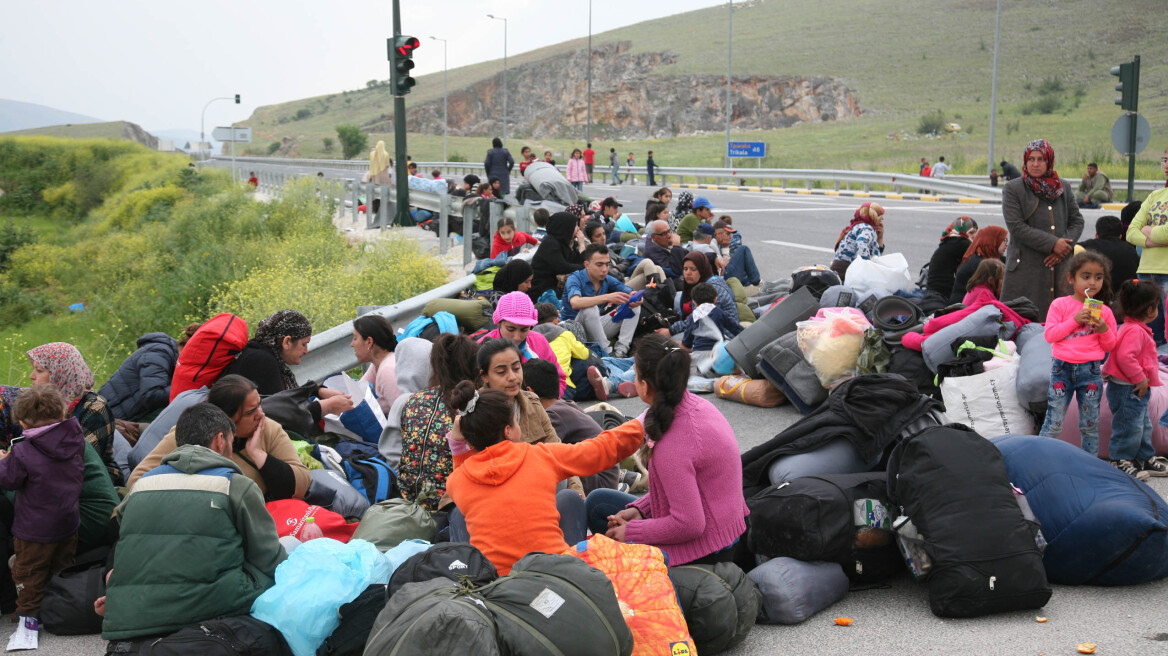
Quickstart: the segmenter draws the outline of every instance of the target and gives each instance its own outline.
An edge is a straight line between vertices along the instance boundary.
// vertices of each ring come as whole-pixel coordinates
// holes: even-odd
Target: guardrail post
[[[838,192],[840,189],[840,183],[837,179],[834,182],[834,190]]]
[[[871,190],[871,186],[868,182],[863,185],[863,191],[866,192],[870,192]]]
[[[352,221],[355,225],[358,221],[359,216],[359,190],[360,184],[358,179],[352,179],[350,183],[352,198]]]
[[[474,203],[464,203],[462,207],[463,215],[463,226],[462,230],[463,248],[463,264],[466,265],[472,260],[473,256],[472,243],[474,234],[473,229],[473,224],[475,213],[479,211],[478,204],[486,201],[480,200]]]
[[[899,184],[895,184],[893,187],[893,191],[898,194],[902,192],[902,186]]]
[[[440,199],[440,208],[438,218],[439,223],[438,227],[439,255],[445,255],[448,250],[448,224],[451,206],[451,197],[447,194],[443,194]]]
[[[385,186],[378,186],[378,193],[381,200],[378,216],[379,230],[383,231],[387,227],[390,199],[389,187]]]
[[[374,220],[372,209],[372,205],[375,197],[374,193],[375,185],[372,181],[366,184],[366,229],[374,227]]]
[[[490,220],[490,230],[489,234],[494,235],[497,229],[498,222],[502,215],[504,210],[504,203],[490,202],[489,208]]]

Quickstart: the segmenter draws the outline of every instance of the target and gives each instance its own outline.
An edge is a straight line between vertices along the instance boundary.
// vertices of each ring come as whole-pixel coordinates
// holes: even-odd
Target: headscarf
[[[583,218],[587,211],[583,204],[579,203],[565,206],[564,212],[574,215],[578,219]]]
[[[389,158],[384,141],[379,140],[370,154],[370,167],[369,172],[371,177],[378,175],[388,169],[389,165]]]
[[[1045,139],[1036,139],[1028,144],[1024,152],[1022,173],[1025,184],[1029,185],[1036,195],[1048,201],[1053,201],[1064,193],[1063,185],[1054,167],[1055,158],[1053,149]],[[1031,177],[1025,164],[1028,158],[1029,154],[1036,151],[1042,154],[1047,164],[1047,171],[1042,177],[1036,178]]]
[[[978,226],[975,220],[968,216],[962,216],[950,223],[942,234],[941,241],[951,237],[960,237],[969,239],[968,232],[972,230],[976,230]]]
[[[1006,228],[999,226],[988,226],[979,230],[962,258],[962,265],[974,255],[978,255],[984,259],[1000,258],[999,250],[1001,245],[1008,237],[1008,232]]]
[[[683,304],[690,301],[693,287],[702,282],[708,281],[713,275],[713,271],[709,259],[704,252],[691,252],[685,256],[684,261],[692,262],[696,267],[699,273],[699,282],[692,284],[684,282],[681,299]]]
[[[518,286],[533,275],[532,265],[523,259],[512,259],[496,273],[492,286],[494,291],[505,293],[518,291]]]
[[[687,215],[692,212],[693,194],[688,191],[681,191],[678,196],[677,203],[669,221],[671,230],[675,230],[680,221]]]
[[[865,202],[854,212],[854,216],[851,222],[841,231],[834,248],[838,249],[839,245],[852,228],[860,224],[866,224],[875,228],[875,217],[883,217],[885,211],[883,207],[877,203],[873,202]]]
[[[294,388],[298,386],[296,378],[284,361],[282,355],[282,345],[284,337],[290,337],[295,341],[312,335],[312,328],[308,319],[302,314],[296,311],[288,309],[283,309],[262,320],[257,327],[253,340],[270,349],[276,357],[281,369],[281,376],[284,390]]]
[[[73,345],[62,342],[54,342],[31,349],[26,353],[33,364],[44,368],[50,372],[50,383],[58,389],[69,403],[69,410],[72,411],[80,397],[94,386],[94,376],[78,350]]]

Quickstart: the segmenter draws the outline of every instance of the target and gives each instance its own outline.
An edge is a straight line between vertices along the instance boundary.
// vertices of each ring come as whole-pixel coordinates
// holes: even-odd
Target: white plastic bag
[[[825,388],[830,389],[841,382],[856,375],[857,371],[856,361],[863,345],[864,332],[872,326],[863,313],[855,308],[823,308],[811,319],[797,323],[797,342],[806,360],[815,370],[820,382]]]
[[[1019,400],[1016,391],[1019,357],[1015,356],[1005,365],[977,375],[944,378],[940,386],[947,416],[954,422],[965,424],[986,439],[1007,434],[1034,435],[1033,420]]]
[[[862,294],[873,289],[882,289],[892,292],[901,291],[908,292],[913,290],[915,285],[907,260],[902,253],[892,253],[868,259],[857,259],[851,263],[847,270],[844,283],[858,294]]]

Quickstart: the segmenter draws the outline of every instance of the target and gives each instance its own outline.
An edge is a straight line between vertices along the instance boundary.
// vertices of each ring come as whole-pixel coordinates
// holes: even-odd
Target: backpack
[[[465,581],[475,587],[480,587],[498,579],[498,573],[494,565],[476,548],[470,544],[454,543],[443,543],[431,547],[406,559],[393,573],[386,591],[387,596],[391,596],[408,583],[421,582],[443,577],[458,582]]]
[[[443,333],[460,334],[456,318],[448,312],[437,312],[431,317],[420,315],[411,321],[398,336],[399,341],[409,337],[417,337],[431,341]]]
[[[433,518],[423,505],[424,498],[420,497],[414,501],[409,501],[399,496],[373,504],[362,517],[353,538],[368,541],[383,551],[392,548],[409,539],[430,540],[434,535],[436,524]]]
[[[316,652],[316,656],[362,656],[375,620],[385,605],[386,585],[375,584],[370,586],[352,601],[342,605],[337,611],[341,621],[337,627]]]
[[[326,508],[346,518],[360,518],[371,504],[368,499],[348,482],[344,476],[337,472],[329,469],[310,470],[311,481],[304,498],[304,502]]]
[[[967,617],[1043,607],[1052,595],[1039,549],[1036,544],[1037,524],[1026,521],[1015,497],[1001,452],[989,441],[962,424],[932,427],[903,440],[894,448],[888,463],[887,482],[890,499],[899,505],[924,541],[924,550],[932,564],[927,576],[931,611],[939,617]]]
[[[852,582],[863,585],[883,581],[904,568],[890,531],[889,502],[884,471],[853,474],[832,474],[799,478],[769,487],[747,500],[751,520],[747,538],[751,552],[764,557],[788,557],[803,561],[827,561],[840,563]],[[859,520],[867,524],[863,543],[873,546],[858,549]]]
[[[99,547],[76,556],[74,564],[57,573],[45,584],[40,619],[45,629],[56,635],[74,635],[97,634],[101,632],[103,619],[94,612],[94,602],[105,593],[106,562],[110,547]]]
[[[224,370],[246,346],[248,341],[248,326],[242,318],[229,313],[221,313],[200,326],[182,349],[172,377],[169,401],[182,392],[204,386],[210,387]]]
[[[372,503],[377,503],[389,499],[397,499],[401,497],[401,492],[398,486],[396,472],[381,455],[373,456],[365,456],[357,455],[348,457],[341,463],[350,484],[365,496]]]
[[[763,601],[759,587],[736,565],[727,561],[713,565],[683,565],[669,568],[669,574],[690,633],[700,655],[716,654],[733,648],[742,642],[755,624]]]
[[[240,616],[209,620],[181,630],[163,638],[150,638],[131,641],[109,642],[107,654],[147,656],[293,656],[291,651],[279,631],[270,625],[250,616]]]

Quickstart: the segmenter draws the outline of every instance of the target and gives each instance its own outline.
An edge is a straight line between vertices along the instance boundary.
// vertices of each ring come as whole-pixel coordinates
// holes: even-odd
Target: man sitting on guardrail
[[[1075,194],[1079,206],[1086,208],[1099,208],[1102,203],[1112,202],[1113,193],[1108,176],[1099,171],[1096,163],[1092,162],[1087,165],[1087,169]]]

